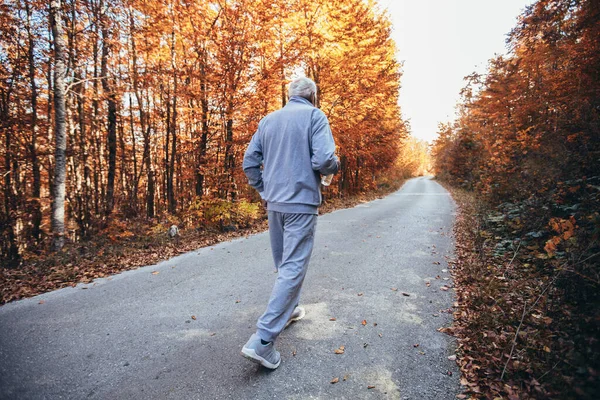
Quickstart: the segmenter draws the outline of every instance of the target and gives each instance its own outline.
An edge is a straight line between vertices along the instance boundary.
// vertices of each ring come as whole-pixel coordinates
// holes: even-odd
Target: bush
[[[260,205],[243,200],[232,202],[221,199],[197,199],[193,201],[185,214],[184,219],[189,226],[194,226],[205,229],[216,229],[223,230],[227,227],[246,228],[252,225],[260,216]]]

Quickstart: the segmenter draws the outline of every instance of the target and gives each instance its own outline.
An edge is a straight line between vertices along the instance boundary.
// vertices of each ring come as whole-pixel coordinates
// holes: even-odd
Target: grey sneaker
[[[303,318],[306,314],[304,308],[300,307],[296,307],[293,312],[286,324],[285,328],[286,328],[291,324]]]
[[[276,369],[279,365],[281,361],[281,357],[279,352],[275,350],[273,342],[271,342],[267,345],[262,345],[260,337],[256,334],[253,334],[248,341],[243,347],[241,351],[241,354],[252,361],[258,363],[267,368],[272,369]]]

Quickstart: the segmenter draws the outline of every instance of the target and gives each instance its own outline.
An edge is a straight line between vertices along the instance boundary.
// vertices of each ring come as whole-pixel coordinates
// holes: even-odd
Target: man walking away
[[[256,332],[242,348],[242,355],[270,369],[278,368],[281,360],[280,354],[274,347],[275,340],[288,324],[303,317],[305,311],[298,306],[302,284],[306,273],[312,251],[318,211],[318,207],[321,203],[321,176],[338,173],[339,161],[335,154],[335,145],[327,118],[323,112],[315,107],[317,89],[314,81],[302,76],[289,84],[289,101],[285,107],[268,115],[261,120],[245,154],[243,168],[251,186],[255,188],[267,204],[270,240],[273,258],[278,274],[266,311],[258,320]]]

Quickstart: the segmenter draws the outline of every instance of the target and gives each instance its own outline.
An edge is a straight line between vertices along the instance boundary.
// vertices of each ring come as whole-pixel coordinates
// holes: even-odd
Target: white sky
[[[499,54],[506,53],[505,41],[510,30],[516,25],[517,17],[534,0],[378,0],[381,5],[389,11],[393,24],[393,37],[398,48],[398,60],[404,63],[401,81],[400,103],[404,119],[410,120],[412,135],[431,142],[436,136],[438,122],[446,122],[454,119],[456,104],[459,98],[459,93],[464,84],[463,77],[474,71],[485,72],[488,60]]]

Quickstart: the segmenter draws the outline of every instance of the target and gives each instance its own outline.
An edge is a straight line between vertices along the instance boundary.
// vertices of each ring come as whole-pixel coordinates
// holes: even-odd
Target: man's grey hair
[[[314,81],[306,77],[301,77],[292,81],[289,85],[288,89],[288,93],[289,97],[295,96],[299,96],[304,98],[310,100],[312,94],[316,94],[317,90],[316,85]]]

